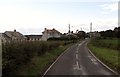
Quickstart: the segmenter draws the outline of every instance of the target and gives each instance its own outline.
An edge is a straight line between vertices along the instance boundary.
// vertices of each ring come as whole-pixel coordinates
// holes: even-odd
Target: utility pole
[[[82,27],[81,30],[82,32]]]
[[[69,25],[69,42],[70,40],[70,23]]]
[[[92,21],[90,24],[90,39],[92,36]]]

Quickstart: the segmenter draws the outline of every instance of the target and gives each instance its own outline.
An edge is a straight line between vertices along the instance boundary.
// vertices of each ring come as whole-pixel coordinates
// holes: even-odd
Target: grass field
[[[117,49],[118,45],[118,39],[104,39],[100,40],[97,40],[93,42],[92,40],[88,45],[91,51],[101,60],[106,64],[112,68],[118,71],[120,71],[120,64],[118,60],[120,59],[118,55],[119,55],[119,49]]]

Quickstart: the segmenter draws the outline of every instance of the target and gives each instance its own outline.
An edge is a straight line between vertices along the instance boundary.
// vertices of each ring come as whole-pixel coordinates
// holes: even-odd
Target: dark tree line
[[[108,38],[120,38],[120,27],[116,27],[116,28],[113,29],[115,30],[109,30],[98,32],[102,35],[100,36],[104,38],[110,37]]]

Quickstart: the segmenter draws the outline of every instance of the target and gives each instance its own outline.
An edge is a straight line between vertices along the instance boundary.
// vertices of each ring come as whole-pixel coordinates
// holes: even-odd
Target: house
[[[10,42],[12,39],[4,33],[1,33],[1,41],[4,42]]]
[[[61,33],[55,29],[54,28],[52,29],[46,29],[46,27],[42,33],[43,34],[41,38],[41,40],[46,41],[47,41],[48,38],[53,38],[53,37],[57,38],[61,37],[61,34],[63,33]]]
[[[17,41],[22,41],[26,39],[24,35],[22,35],[19,31],[18,33],[15,29],[14,31],[6,31],[3,33],[0,34],[2,35],[1,38],[2,42],[6,42]]]
[[[93,32],[90,32],[90,37],[95,38],[100,38],[101,36],[102,35],[98,32],[97,31]]]
[[[42,36],[43,35],[25,35],[25,37],[26,37],[28,41],[40,41]]]

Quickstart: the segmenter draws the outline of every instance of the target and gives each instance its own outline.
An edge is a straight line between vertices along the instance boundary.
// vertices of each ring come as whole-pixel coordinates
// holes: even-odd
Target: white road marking
[[[78,54],[76,54],[76,59],[78,59]]]
[[[79,44],[80,47],[82,44]]]
[[[91,57],[91,60],[94,64],[98,64],[96,59],[92,58]]]
[[[73,69],[76,70],[81,70],[79,66],[79,64],[77,60],[75,65],[73,65]]]
[[[93,58],[91,58],[91,61],[93,62],[97,61]]]
[[[76,52],[77,55],[78,51],[79,46],[78,46]]]
[[[83,41],[79,44],[78,45],[80,46],[84,43],[86,42],[84,41]]]
[[[77,60],[76,63],[76,64],[78,67],[79,69],[79,64]]]
[[[97,60],[93,58],[93,57],[89,55],[88,58],[90,58],[90,59],[96,66],[98,64]]]
[[[79,64],[77,60],[76,62],[76,65],[78,70],[80,70]]]

